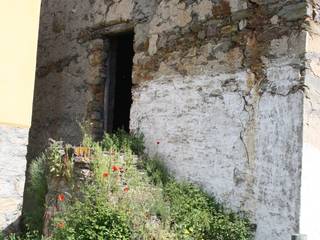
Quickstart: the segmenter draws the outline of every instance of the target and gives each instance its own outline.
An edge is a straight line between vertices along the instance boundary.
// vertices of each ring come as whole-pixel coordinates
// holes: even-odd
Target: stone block
[[[284,18],[288,21],[294,21],[299,19],[303,19],[306,15],[307,17],[307,3],[305,2],[300,2],[302,3],[298,3],[285,6],[279,11],[278,15],[279,17]]]
[[[99,50],[99,51],[97,50],[90,54],[88,58],[89,58],[89,62],[91,66],[99,66],[103,64],[104,64],[105,59],[105,55],[103,51]]]

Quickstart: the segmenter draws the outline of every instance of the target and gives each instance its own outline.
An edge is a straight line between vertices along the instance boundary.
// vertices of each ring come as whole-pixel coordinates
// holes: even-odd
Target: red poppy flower
[[[65,198],[64,194],[59,194],[57,197],[58,201],[59,201],[63,202],[65,199]]]
[[[120,170],[120,167],[118,166],[112,166],[112,171],[115,171],[113,172],[118,171]]]
[[[65,225],[64,222],[59,222],[58,224],[57,222],[57,227],[61,229],[64,228]]]
[[[104,172],[103,175],[103,177],[108,177],[109,175],[109,173],[108,172]]]
[[[129,191],[129,187],[126,185],[123,190],[124,192],[128,192]]]

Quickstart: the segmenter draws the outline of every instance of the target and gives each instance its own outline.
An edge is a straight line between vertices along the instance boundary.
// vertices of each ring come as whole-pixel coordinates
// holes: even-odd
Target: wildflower
[[[121,170],[120,169],[120,167],[118,166],[112,166],[112,170],[113,172]]]
[[[103,175],[103,177],[108,177],[109,175],[109,173],[108,172],[104,172]]]
[[[160,143],[159,139],[157,142],[156,140],[156,144],[159,145]]]
[[[58,222],[56,226],[61,229],[64,228],[65,225],[64,222],[59,222],[59,224]]]
[[[64,194],[59,194],[57,197],[58,201],[62,202],[66,199],[65,198]]]
[[[126,185],[123,190],[124,192],[128,192],[129,191],[129,187]]]

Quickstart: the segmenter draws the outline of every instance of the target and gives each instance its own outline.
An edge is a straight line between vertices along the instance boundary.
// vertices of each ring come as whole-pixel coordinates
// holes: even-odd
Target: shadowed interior
[[[110,48],[111,53],[109,67],[114,69],[110,69],[110,77],[109,88],[107,96],[109,97],[107,115],[108,118],[107,123],[107,132],[114,132],[119,129],[123,129],[129,133],[130,111],[132,100],[132,95],[131,91],[132,85],[132,68],[134,51],[133,50],[133,33],[131,32],[129,33],[119,34],[119,35],[112,37],[110,43],[111,43]]]

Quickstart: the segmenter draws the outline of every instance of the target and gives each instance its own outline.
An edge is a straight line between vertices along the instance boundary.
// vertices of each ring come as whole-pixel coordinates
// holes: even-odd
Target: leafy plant
[[[20,235],[14,234],[10,234],[10,235],[6,237],[2,234],[0,232],[0,240],[45,240],[44,237],[41,236],[37,230],[33,230],[28,229],[24,234]]]
[[[65,149],[62,141],[57,141],[50,139],[50,143],[49,147],[46,152],[47,164],[48,169],[50,174],[56,177],[64,177],[68,179],[70,179],[72,174],[72,170],[71,155],[70,157],[68,153],[69,153],[68,148],[71,146],[67,145]]]
[[[143,161],[140,161],[138,166],[143,169],[147,173],[150,178],[151,182],[156,185],[164,185],[168,183],[170,181],[171,177],[168,171],[168,170],[162,161],[157,157],[150,158],[145,156],[142,160]]]
[[[50,145],[47,150],[36,159],[31,162],[29,169],[30,174],[28,191],[26,193],[29,197],[29,199],[33,199],[34,205],[33,209],[25,210],[24,215],[28,229],[26,229],[26,233],[30,234],[30,232],[37,231],[42,233],[43,223],[43,218],[45,210],[45,196],[47,192],[47,177],[48,173],[55,177],[65,177],[71,181],[72,167],[71,159],[68,156],[68,149],[64,150],[64,148],[61,142],[50,140]]]
[[[127,216],[121,212],[117,212],[109,206],[107,202],[103,200],[95,193],[81,202],[77,201],[68,208],[60,217],[58,216],[55,221],[56,226],[53,239],[61,240],[64,239],[77,240],[116,239],[123,240],[130,239],[131,230],[128,224]]]
[[[134,133],[130,135],[120,128],[116,133],[112,134],[105,134],[101,143],[103,149],[107,150],[108,151],[112,149],[119,151],[122,151],[126,149],[130,149],[135,154],[139,155],[143,154],[145,148],[144,145],[144,139],[143,135],[138,133]]]
[[[92,150],[90,166],[92,173],[89,181],[84,182],[81,188],[81,194],[74,194],[73,198],[65,202],[64,210],[59,212],[54,219],[52,240],[111,239],[136,239],[147,240],[151,239],[166,240],[248,240],[252,238],[249,221],[226,209],[212,197],[205,193],[201,188],[189,183],[178,182],[172,177],[162,161],[156,157],[151,158],[143,154],[144,150],[142,135],[129,135],[122,130],[114,134],[106,134],[101,142],[95,142],[88,136],[83,144]],[[61,151],[63,147],[58,142],[54,142],[44,156],[50,166],[55,168],[53,176],[64,176],[63,171],[72,169],[72,166],[68,167],[64,162],[61,163]],[[37,176],[44,172],[39,165],[33,171],[35,183],[39,182],[41,178]],[[139,160],[134,154],[140,154]]]
[[[29,185],[28,189],[26,193],[31,200],[32,198],[35,206],[32,210],[28,210],[28,211],[24,213],[26,221],[28,228],[27,227],[28,232],[33,231],[42,231],[43,223],[43,216],[45,209],[45,196],[47,191],[46,170],[46,164],[45,166],[46,157],[43,153],[42,155],[33,161],[31,163],[29,170],[30,172]]]
[[[94,143],[94,141],[91,134],[92,130],[92,128],[90,122],[86,121],[82,123],[78,123],[81,130],[82,136],[82,143],[84,147],[92,147],[92,146]]]
[[[165,187],[164,191],[166,197],[170,203],[172,217],[175,230],[177,231],[180,239],[205,239],[209,240],[213,239],[222,240],[247,240],[252,238],[249,222],[231,212],[224,209],[221,204],[217,203],[212,197],[210,197],[198,187],[189,183],[179,183],[175,181],[170,181]]]

